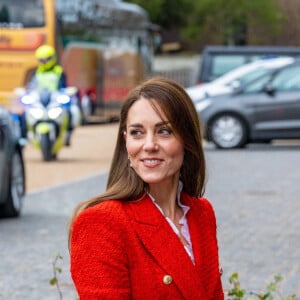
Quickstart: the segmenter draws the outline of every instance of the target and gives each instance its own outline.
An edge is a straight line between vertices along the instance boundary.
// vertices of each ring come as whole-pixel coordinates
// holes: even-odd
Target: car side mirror
[[[263,89],[265,93],[266,93],[271,96],[274,96],[276,90],[272,85],[268,84],[263,88]]]

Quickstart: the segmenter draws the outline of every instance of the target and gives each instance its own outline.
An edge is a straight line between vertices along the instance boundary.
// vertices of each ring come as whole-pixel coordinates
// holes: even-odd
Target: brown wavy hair
[[[124,134],[126,127],[128,112],[133,104],[142,97],[149,100],[154,109],[158,105],[165,114],[167,119],[170,123],[174,132],[183,143],[185,153],[180,175],[180,179],[183,183],[183,190],[187,193],[192,196],[198,197],[203,195],[205,188],[205,160],[203,148],[200,124],[197,113],[190,98],[182,87],[174,81],[163,77],[154,77],[147,80],[132,90],[121,107],[120,120],[116,144],[109,173],[106,191],[102,194],[91,199],[81,202],[75,209],[71,222],[80,211],[95,205],[100,202],[110,199],[115,199],[123,201],[135,201],[141,197],[147,189],[147,185],[135,172],[129,165],[128,155],[125,142]]]

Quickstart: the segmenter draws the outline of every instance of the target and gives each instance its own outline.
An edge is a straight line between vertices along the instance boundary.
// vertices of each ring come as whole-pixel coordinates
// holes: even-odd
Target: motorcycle
[[[55,160],[60,149],[67,144],[69,123],[71,121],[74,128],[80,124],[80,110],[76,101],[76,88],[69,87],[58,91],[51,92],[47,89],[26,91],[21,97],[20,100],[25,110],[25,115],[27,131],[27,137],[33,144],[36,148],[41,150],[43,159],[45,161]]]

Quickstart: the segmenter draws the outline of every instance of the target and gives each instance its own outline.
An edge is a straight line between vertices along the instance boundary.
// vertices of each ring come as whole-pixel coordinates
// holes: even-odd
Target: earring
[[[129,166],[132,167],[132,164],[130,160],[130,156],[128,155]]]

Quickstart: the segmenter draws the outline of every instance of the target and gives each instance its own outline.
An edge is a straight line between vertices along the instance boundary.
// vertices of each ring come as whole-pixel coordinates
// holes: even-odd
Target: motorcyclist
[[[29,89],[39,89],[37,90],[47,89],[51,92],[67,87],[66,79],[66,75],[63,70],[62,66],[57,63],[57,57],[55,49],[51,46],[47,45],[42,45],[35,51],[35,56],[39,64],[37,68],[34,76],[29,84]],[[70,107],[66,109],[68,109],[69,118],[68,135],[67,133],[66,145],[70,146],[70,142],[71,134],[73,129],[72,122],[72,115]]]

